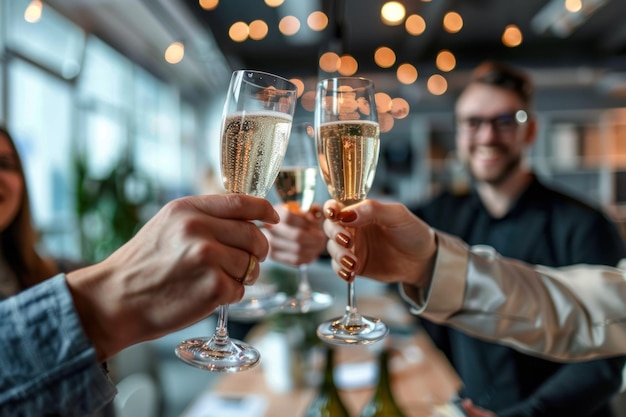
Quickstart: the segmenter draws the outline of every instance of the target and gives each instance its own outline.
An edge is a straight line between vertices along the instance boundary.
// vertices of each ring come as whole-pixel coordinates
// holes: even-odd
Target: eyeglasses
[[[506,113],[490,118],[486,118],[475,116],[471,116],[463,118],[459,118],[457,122],[459,127],[466,133],[474,135],[478,132],[482,125],[490,125],[496,134],[504,135],[508,135],[516,132],[517,128],[527,122],[529,118],[527,112],[523,110],[519,110],[511,113]]]

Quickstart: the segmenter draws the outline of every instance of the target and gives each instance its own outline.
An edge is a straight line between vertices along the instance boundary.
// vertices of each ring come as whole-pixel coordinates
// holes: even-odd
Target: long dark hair
[[[10,268],[14,271],[22,289],[29,287],[43,280],[52,276],[58,272],[52,262],[48,262],[39,255],[36,249],[38,235],[32,222],[27,184],[22,163],[14,141],[6,127],[0,125],[0,135],[6,139],[13,150],[16,158],[18,171],[23,184],[23,190],[22,197],[17,214],[4,231],[0,231],[1,249]]]

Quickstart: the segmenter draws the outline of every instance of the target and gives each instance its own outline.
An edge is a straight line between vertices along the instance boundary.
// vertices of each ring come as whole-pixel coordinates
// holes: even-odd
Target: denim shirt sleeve
[[[40,416],[48,414],[58,414],[65,417],[83,416],[96,412],[112,400],[116,392],[115,386],[97,361],[94,348],[84,333],[63,274],[60,274],[38,285],[0,302],[0,416]]]

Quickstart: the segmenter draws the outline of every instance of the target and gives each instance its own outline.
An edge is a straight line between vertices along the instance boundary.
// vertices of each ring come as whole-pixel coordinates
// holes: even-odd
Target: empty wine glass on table
[[[288,210],[297,213],[307,213],[313,203],[316,185],[318,166],[314,129],[312,123],[300,123],[293,126],[288,146],[284,157],[283,163],[275,182],[275,187],[280,200],[286,205]],[[302,264],[298,266],[299,280],[295,295],[291,297],[283,304],[282,311],[288,313],[303,313],[319,311],[328,307],[333,303],[333,298],[329,293],[313,291],[308,278],[308,264]]]
[[[363,78],[345,77],[322,80],[318,83],[315,110],[315,130],[319,163],[322,176],[332,197],[343,205],[348,206],[364,200],[372,185],[378,160],[380,132],[374,96],[374,87],[371,81]],[[318,325],[317,334],[322,340],[335,344],[369,344],[383,339],[388,334],[388,327],[379,319],[361,315],[357,309],[354,283],[354,279],[348,285],[348,302],[344,315]]]
[[[247,70],[239,70],[232,73],[223,112],[221,127],[221,171],[224,188],[229,193],[241,193],[264,198],[273,184],[280,168],[289,138],[296,102],[297,86],[282,77],[262,72]],[[260,358],[259,352],[250,345],[241,341],[230,338],[227,331],[228,305],[221,305],[218,310],[217,328],[211,337],[201,337],[183,341],[176,349],[176,355],[185,362],[193,366],[214,372],[235,372],[249,369],[256,365]]]

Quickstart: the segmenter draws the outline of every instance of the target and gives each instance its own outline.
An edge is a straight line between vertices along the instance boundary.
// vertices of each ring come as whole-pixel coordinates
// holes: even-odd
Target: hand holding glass
[[[297,87],[288,80],[268,73],[246,70],[233,71],[222,115],[221,144],[221,171],[224,188],[228,193],[241,193],[264,198],[274,182],[280,168],[289,138],[296,101]],[[177,356],[185,362],[193,366],[216,372],[235,372],[249,369],[256,365],[260,358],[260,353],[249,344],[229,338],[227,329],[228,305],[220,306],[216,330],[212,337],[202,337],[183,341],[176,349]]]
[[[330,195],[345,206],[357,203],[365,199],[372,185],[378,160],[379,150],[379,127],[375,103],[373,83],[369,80],[361,78],[347,77],[323,80],[318,83],[315,110],[315,128],[320,169]],[[336,344],[368,344],[383,339],[388,332],[388,328],[380,319],[362,316],[357,310],[353,279],[348,285],[348,304],[344,315],[323,323],[318,327],[317,334],[324,341]]]

